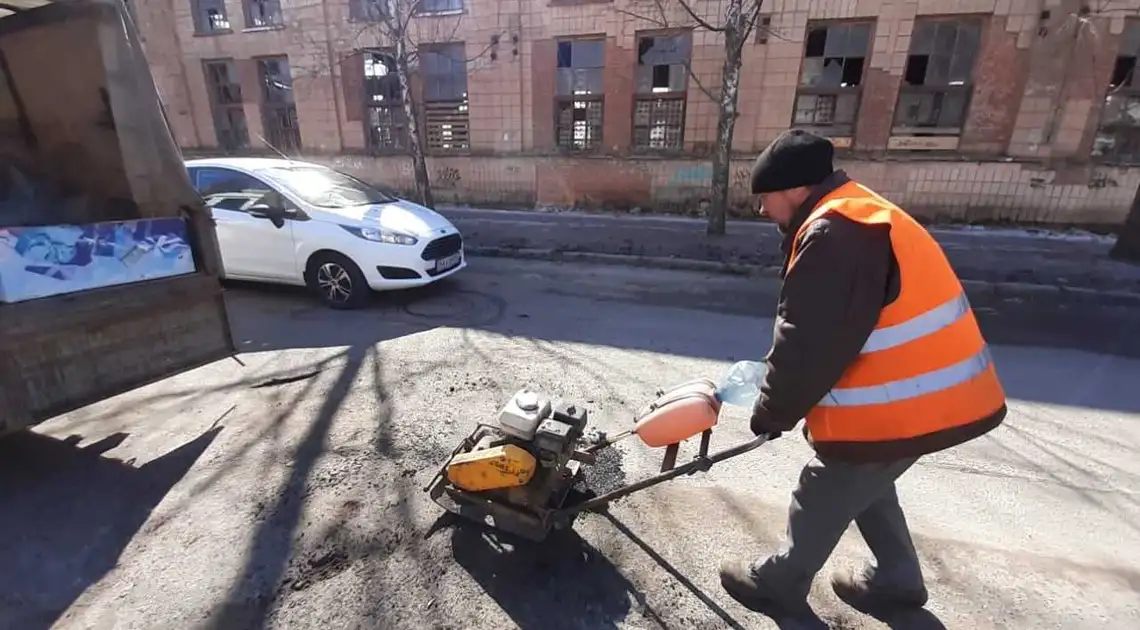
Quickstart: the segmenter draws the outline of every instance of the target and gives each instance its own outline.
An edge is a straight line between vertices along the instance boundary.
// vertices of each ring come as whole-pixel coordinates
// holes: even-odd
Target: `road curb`
[[[616,254],[571,250],[466,245],[465,252],[470,257],[504,258],[558,262],[578,262],[726,274],[750,277],[779,278],[780,267],[682,258]],[[1101,291],[1085,288],[1018,282],[996,282],[966,279],[961,281],[968,293],[1008,298],[1032,299],[1038,298],[1061,302],[1117,306],[1140,307],[1140,294],[1122,291]]]
[[[495,258],[510,258],[528,260],[540,260],[558,262],[581,262],[664,269],[693,271],[728,274],[753,277],[779,277],[779,267],[694,259],[605,253],[570,250],[482,246],[473,246],[467,245],[464,252],[469,256]]]

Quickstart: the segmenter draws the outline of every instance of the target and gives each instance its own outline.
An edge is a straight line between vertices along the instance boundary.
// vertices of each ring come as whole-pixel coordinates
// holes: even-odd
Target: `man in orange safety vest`
[[[829,139],[801,130],[784,132],[757,158],[750,186],[759,197],[761,213],[773,219],[785,236],[782,284],[765,379],[752,413],[751,428],[757,434],[780,435],[805,419],[804,432],[816,455],[804,468],[791,500],[786,540],[779,552],[758,561],[727,561],[720,570],[725,591],[748,607],[778,619],[811,615],[807,600],[812,582],[853,520],[875,557],[874,565],[831,578],[833,591],[853,607],[874,614],[905,607],[924,607],[928,596],[916,551],[896,491],[895,481],[921,457],[981,436],[1000,425],[1006,414],[1006,399],[986,344],[960,282],[939,245],[923,227],[899,207],[833,168],[834,149]]]

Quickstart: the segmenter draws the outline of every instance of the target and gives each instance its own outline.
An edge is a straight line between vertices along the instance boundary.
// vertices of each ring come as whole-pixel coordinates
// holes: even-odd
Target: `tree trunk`
[[[403,107],[405,114],[409,149],[412,160],[417,202],[424,206],[434,210],[434,201],[419,127],[418,108],[410,85],[409,50],[406,30],[403,25],[407,23],[402,14],[404,8],[398,0],[388,0],[389,19],[391,23],[390,29],[394,43],[397,72],[403,98]]]
[[[721,88],[719,96],[717,132],[712,159],[712,195],[706,229],[707,235],[722,235],[726,233],[726,221],[728,208],[732,147],[735,123],[738,115],[737,108],[741,63],[741,40],[744,29],[741,0],[731,0],[726,11],[726,28],[724,33],[725,51]]]
[[[1140,262],[1140,188],[1138,188],[1133,200],[1129,213],[1124,223],[1118,232],[1117,240],[1109,255],[1115,259],[1133,262]]]
[[[418,203],[434,210],[434,201],[420,131],[418,127],[418,107],[409,87],[409,72],[406,57],[403,53],[397,52],[397,62],[399,69],[399,79],[404,95],[404,110],[407,123],[409,149],[412,159],[415,184]],[[406,49],[401,43],[397,43],[397,50]]]

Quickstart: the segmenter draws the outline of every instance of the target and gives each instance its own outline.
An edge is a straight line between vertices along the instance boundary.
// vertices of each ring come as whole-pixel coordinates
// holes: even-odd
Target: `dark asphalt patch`
[[[601,495],[627,485],[627,477],[623,469],[623,455],[617,447],[611,447],[598,452],[596,464],[583,466],[582,479],[577,486],[579,490]]]
[[[434,289],[416,296],[413,300],[402,305],[401,309],[405,315],[421,320],[428,320],[441,324],[448,324],[469,327],[493,325],[501,321],[507,305],[505,300],[500,296],[489,293],[451,287]]]

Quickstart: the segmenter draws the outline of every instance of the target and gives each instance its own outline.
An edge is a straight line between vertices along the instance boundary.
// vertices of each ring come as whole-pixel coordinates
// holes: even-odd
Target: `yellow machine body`
[[[513,443],[489,448],[480,449],[456,455],[447,466],[447,479],[460,489],[471,492],[475,492],[522,486],[527,484],[533,478],[538,461],[531,453]]]

